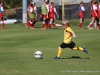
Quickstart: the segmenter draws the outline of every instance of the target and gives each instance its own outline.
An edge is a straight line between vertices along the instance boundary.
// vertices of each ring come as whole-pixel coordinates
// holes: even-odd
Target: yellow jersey
[[[73,34],[72,35],[73,32],[71,28],[70,27],[66,27],[68,28],[64,29],[64,43],[69,44],[73,41],[72,40]]]

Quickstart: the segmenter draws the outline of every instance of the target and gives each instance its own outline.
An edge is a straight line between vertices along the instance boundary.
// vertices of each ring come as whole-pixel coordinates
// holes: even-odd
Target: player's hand
[[[37,17],[35,17],[35,20],[37,20]]]
[[[40,18],[42,18],[42,15],[40,15]]]
[[[73,38],[76,38],[76,35],[74,35]]]
[[[47,17],[48,19],[48,16]]]
[[[57,15],[57,18],[59,18],[59,15]]]

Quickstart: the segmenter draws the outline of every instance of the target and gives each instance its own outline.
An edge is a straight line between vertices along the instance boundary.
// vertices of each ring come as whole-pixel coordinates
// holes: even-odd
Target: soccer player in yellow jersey
[[[58,54],[57,55],[54,59],[56,60],[60,60],[60,58],[62,51],[63,48],[69,48],[73,50],[78,50],[82,51],[86,53],[88,53],[88,52],[85,46],[81,47],[76,46],[76,45],[72,40],[72,38],[76,37],[75,33],[73,31],[70,27],[69,21],[65,20],[63,20],[62,23],[62,25],[64,29],[64,39],[63,43],[59,46],[58,50]]]

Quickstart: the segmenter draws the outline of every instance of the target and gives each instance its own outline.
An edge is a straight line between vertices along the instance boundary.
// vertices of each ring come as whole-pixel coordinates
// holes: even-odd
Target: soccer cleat
[[[31,27],[31,29],[35,29],[37,28]]]
[[[90,29],[93,29],[91,26]]]
[[[26,28],[30,28],[29,27],[26,23],[25,26]]]
[[[85,46],[83,46],[83,53],[84,51],[87,55],[88,52]]]
[[[57,56],[52,59],[56,60],[60,60],[60,57],[57,57]]]
[[[47,30],[44,28],[42,28],[42,30]]]

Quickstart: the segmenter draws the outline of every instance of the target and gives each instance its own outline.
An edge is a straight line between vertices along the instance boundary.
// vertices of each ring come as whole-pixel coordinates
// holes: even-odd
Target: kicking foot
[[[84,45],[83,48],[83,53],[84,51],[87,55],[88,53],[88,51]]]

